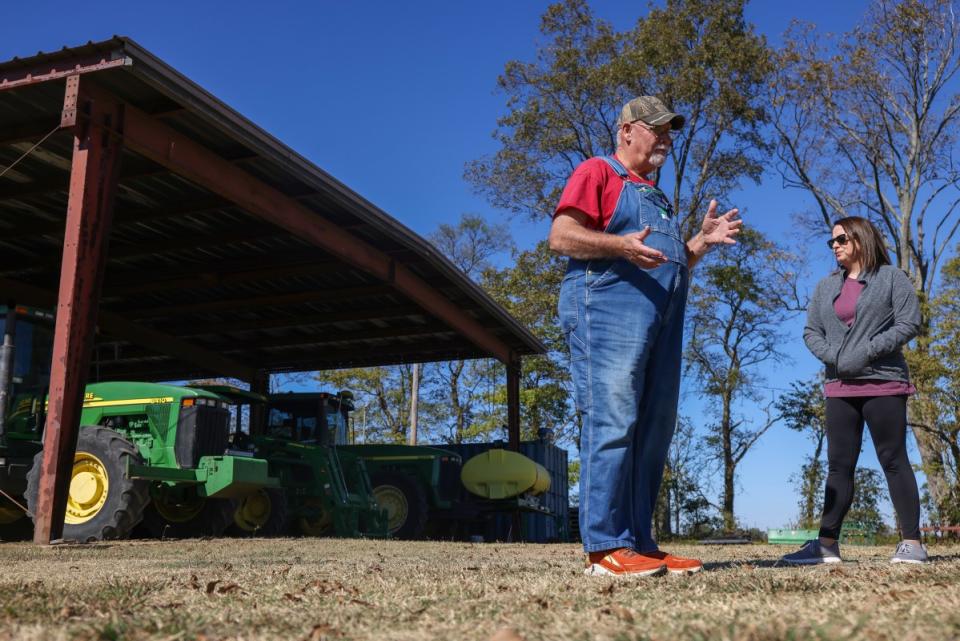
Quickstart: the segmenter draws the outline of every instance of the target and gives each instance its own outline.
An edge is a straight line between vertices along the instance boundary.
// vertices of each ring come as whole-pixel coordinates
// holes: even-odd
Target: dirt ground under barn
[[[582,556],[577,545],[480,544],[317,539],[137,541],[38,548],[26,543],[0,544],[0,639],[144,639],[259,640],[274,639],[443,640],[694,639],[754,640],[775,639],[886,639],[895,640],[960,638],[960,545],[931,546],[932,563],[921,567],[888,565],[888,547],[846,547],[843,565],[795,569],[774,566],[775,560],[788,549],[780,546],[675,546],[672,551],[702,557],[709,571],[694,576],[628,580],[582,576]]]

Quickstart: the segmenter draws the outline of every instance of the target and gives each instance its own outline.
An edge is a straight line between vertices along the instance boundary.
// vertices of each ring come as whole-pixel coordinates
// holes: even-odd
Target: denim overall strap
[[[647,246],[660,250],[670,261],[686,265],[687,261],[685,244],[682,240],[679,225],[679,221],[673,213],[672,206],[666,196],[658,187],[630,180],[628,171],[624,165],[614,157],[606,156],[602,158],[617,174],[624,181],[623,190],[620,200],[628,199],[630,203],[624,205],[635,215],[631,216],[613,216],[606,230],[608,233],[623,234],[642,231],[646,227],[650,227],[651,232],[644,242]],[[634,198],[638,199],[634,205]]]

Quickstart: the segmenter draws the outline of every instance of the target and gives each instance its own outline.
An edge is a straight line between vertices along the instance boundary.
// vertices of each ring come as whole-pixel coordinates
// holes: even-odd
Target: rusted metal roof
[[[222,374],[189,358],[189,346],[221,355],[252,370],[295,371],[496,356],[501,359],[545,352],[543,344],[426,241],[129,39],[118,38],[0,63],[0,170],[14,162],[44,136],[52,135],[0,179],[0,295],[28,305],[52,306],[56,298],[73,140],[70,130],[57,130],[64,105],[65,77],[80,74],[142,116],[211,152],[245,177],[239,186],[263,200],[265,192],[316,223],[316,229],[346,232],[344,249],[318,241],[320,232],[297,233],[221,192],[216,193],[157,160],[159,152],[125,149],[101,301],[100,326],[92,373],[94,380],[123,379],[170,380]],[[379,276],[363,266],[371,261],[386,265]]]

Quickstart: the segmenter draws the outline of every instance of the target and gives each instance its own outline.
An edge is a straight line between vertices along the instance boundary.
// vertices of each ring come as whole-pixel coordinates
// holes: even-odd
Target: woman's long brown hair
[[[867,219],[857,216],[850,216],[835,221],[833,226],[841,226],[849,239],[855,242],[858,249],[858,257],[861,267],[861,271],[872,273],[877,271],[881,265],[887,265],[891,264],[882,236],[873,224]]]

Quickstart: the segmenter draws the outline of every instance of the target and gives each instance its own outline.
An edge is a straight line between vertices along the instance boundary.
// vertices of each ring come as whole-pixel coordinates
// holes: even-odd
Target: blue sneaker
[[[827,563],[838,563],[842,562],[839,551],[839,545],[836,541],[831,546],[826,546],[820,543],[819,539],[813,539],[808,541],[796,552],[785,555],[780,559],[785,563],[799,565],[807,565]]]
[[[928,562],[928,558],[925,546],[901,541],[896,548],[895,554],[891,557],[890,562],[895,563],[923,564]]]

